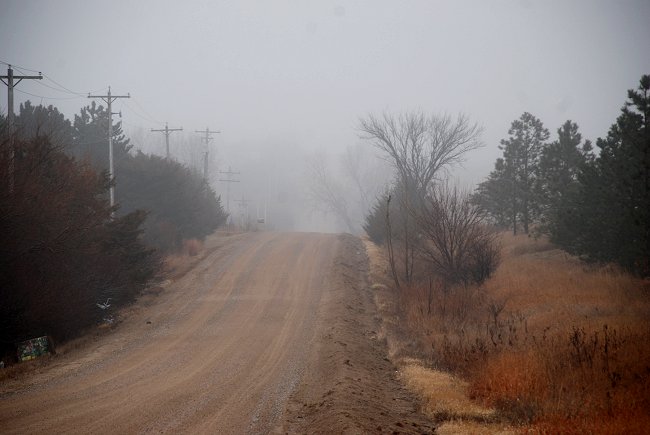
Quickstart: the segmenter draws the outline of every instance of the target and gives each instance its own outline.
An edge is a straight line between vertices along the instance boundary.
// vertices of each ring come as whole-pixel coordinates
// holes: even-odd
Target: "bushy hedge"
[[[112,306],[122,305],[132,300],[159,272],[160,260],[154,251],[142,243],[142,226],[147,214],[138,210],[112,220],[106,193],[109,186],[108,177],[87,164],[67,155],[45,137],[38,136],[28,141],[15,141],[15,167],[11,178],[9,161],[10,157],[8,136],[4,135],[0,140],[0,300],[0,351],[7,352],[16,342],[36,336],[50,335],[59,340],[69,338],[100,320],[106,313],[96,305],[109,299]],[[9,185],[13,177],[13,190]]]
[[[145,223],[145,239],[150,245],[165,251],[174,251],[180,248],[184,239],[203,239],[225,222],[226,216],[219,198],[200,175],[177,162],[153,155],[147,155],[139,152],[122,160],[119,166],[119,184],[116,194],[117,201],[120,207],[119,212],[125,214],[141,208],[149,212],[149,217]]]

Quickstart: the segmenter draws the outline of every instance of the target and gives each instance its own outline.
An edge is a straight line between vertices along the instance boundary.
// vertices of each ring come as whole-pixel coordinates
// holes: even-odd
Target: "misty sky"
[[[472,154],[459,176],[467,183],[477,182],[491,170],[500,138],[506,137],[510,122],[527,110],[540,118],[552,133],[568,118],[578,123],[584,137],[594,139],[607,133],[626,98],[626,90],[637,86],[640,75],[650,73],[650,1],[253,1],[4,1],[0,17],[0,60],[39,71],[75,92],[98,91],[111,85],[114,93],[131,93],[133,99],[119,104],[126,128],[159,128],[162,121],[191,131],[207,127],[222,130],[216,148],[259,149],[287,146],[336,151],[359,141],[355,129],[359,117],[371,112],[419,109],[434,113],[465,113],[484,126],[485,149]],[[57,105],[69,118],[90,100],[48,88],[52,82],[23,81],[16,89],[39,97],[16,92],[16,109],[21,101]],[[0,90],[0,109],[6,113],[6,86]]]

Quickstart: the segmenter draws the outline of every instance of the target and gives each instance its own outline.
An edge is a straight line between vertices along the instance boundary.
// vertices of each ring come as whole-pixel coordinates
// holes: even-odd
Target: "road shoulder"
[[[387,356],[386,342],[380,333],[380,321],[368,281],[368,259],[362,240],[350,235],[340,235],[340,251],[336,255],[329,284],[330,288],[322,302],[311,354],[308,360],[299,385],[290,397],[282,422],[273,433],[434,433],[435,425],[419,412],[419,400],[399,382],[396,369]]]

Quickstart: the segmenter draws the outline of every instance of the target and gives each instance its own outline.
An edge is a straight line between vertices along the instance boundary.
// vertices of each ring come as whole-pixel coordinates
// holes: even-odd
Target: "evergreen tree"
[[[15,119],[17,137],[27,140],[31,140],[37,137],[47,137],[49,142],[53,145],[61,149],[68,147],[72,144],[72,125],[57,108],[51,105],[46,107],[42,105],[35,106],[29,100],[21,104],[19,112]]]
[[[534,189],[540,155],[544,142],[549,138],[549,133],[540,120],[526,111],[518,120],[514,120],[508,132],[510,137],[501,141],[500,148],[503,152],[505,165],[504,174],[510,185],[510,196],[512,207],[512,217],[513,233],[517,234],[517,217],[521,217],[524,232],[528,234],[530,224],[538,209],[538,198],[536,198]]]
[[[18,140],[14,144],[16,150],[14,190],[10,193],[7,183],[0,184],[0,266],[0,354],[15,342],[45,334],[61,339],[72,337],[101,318],[103,313],[95,304],[111,298],[111,305],[120,306],[132,300],[158,273],[160,266],[157,254],[142,244],[141,231],[144,215],[140,211],[111,220],[111,209],[105,197],[109,182],[105,174],[98,173],[93,167],[66,154],[41,135],[28,141]],[[6,180],[8,166],[7,137],[0,137],[0,178]]]
[[[363,226],[364,231],[373,242],[379,245],[383,244],[386,240],[387,236],[387,223],[388,201],[389,196],[394,189],[391,189],[391,191],[387,191],[378,197],[365,219]]]
[[[517,209],[513,207],[513,201],[511,198],[511,183],[506,175],[506,166],[503,158],[498,158],[495,164],[495,168],[489,175],[487,180],[479,184],[476,191],[472,196],[472,202],[484,211],[489,220],[498,227],[507,228],[511,226],[513,222],[513,211]]]
[[[76,115],[73,124],[73,146],[70,153],[78,158],[87,158],[97,167],[103,170],[108,170],[109,162],[108,125],[109,118],[107,109],[93,101],[90,105],[82,108],[80,114]],[[113,124],[113,149],[114,163],[117,177],[120,163],[127,158],[132,147],[123,132],[119,121]]]
[[[622,109],[622,113],[611,127],[606,138],[596,141],[600,152],[597,158],[585,166],[579,177],[581,188],[574,201],[575,216],[564,216],[564,225],[571,230],[565,237],[559,238],[558,242],[568,250],[592,260],[618,263],[627,269],[645,275],[650,273],[650,75],[643,75],[637,90],[628,90],[629,100]]]
[[[153,246],[168,251],[180,248],[183,239],[202,239],[226,221],[226,214],[222,207],[220,199],[199,174],[180,164],[155,155],[147,155],[139,152],[122,161],[117,179],[120,187],[117,191],[116,199],[119,206],[118,214],[129,213],[139,209],[146,210],[149,214],[145,227],[145,240]]]
[[[131,152],[132,146],[129,139],[123,134],[120,121],[113,125],[113,145],[115,176],[115,193],[119,216],[139,210],[146,210],[147,219],[144,225],[145,230],[144,238],[150,245],[166,251],[170,251],[180,248],[183,239],[197,238],[202,239],[213,231],[225,221],[226,215],[221,205],[220,200],[200,176],[181,164],[156,156]],[[82,109],[80,114],[75,116],[74,127],[74,142],[73,155],[90,160],[97,168],[108,170],[108,112],[102,105],[98,106],[94,103]]]
[[[563,228],[568,216],[574,213],[571,203],[579,189],[578,175],[588,161],[589,163],[593,158],[591,141],[582,142],[582,137],[578,130],[578,125],[568,120],[557,130],[558,139],[547,146],[542,151],[539,164],[539,175],[537,181],[537,195],[540,200],[541,212],[540,232],[549,234],[552,239],[561,238],[567,229]]]
[[[536,190],[539,162],[540,156],[545,142],[549,136],[548,130],[544,127],[541,121],[526,111],[519,119],[513,121],[508,132],[509,138],[501,140],[500,148],[503,152],[503,157],[497,160],[494,171],[490,175],[487,181],[480,184],[478,190],[472,201],[482,207],[497,224],[511,224],[514,234],[517,234],[519,220],[522,224],[524,232],[528,234],[530,225],[539,214],[540,202]]]

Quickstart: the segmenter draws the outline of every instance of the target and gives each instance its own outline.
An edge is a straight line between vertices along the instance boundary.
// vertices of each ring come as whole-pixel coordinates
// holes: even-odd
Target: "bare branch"
[[[441,171],[462,162],[466,153],[482,146],[480,139],[482,128],[470,122],[468,116],[461,114],[454,120],[448,115],[438,116],[434,115],[428,116],[421,112],[406,112],[396,115],[383,113],[381,117],[371,114],[359,121],[359,131],[362,138],[368,140],[377,148],[388,155],[391,163],[397,171],[402,182],[407,186],[413,185],[419,191],[425,191],[438,176]]]

